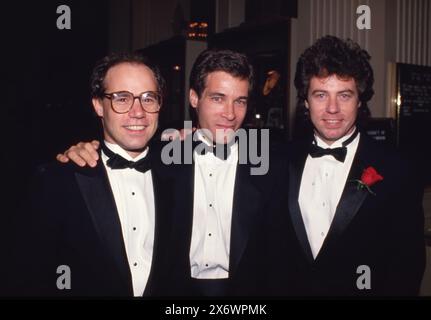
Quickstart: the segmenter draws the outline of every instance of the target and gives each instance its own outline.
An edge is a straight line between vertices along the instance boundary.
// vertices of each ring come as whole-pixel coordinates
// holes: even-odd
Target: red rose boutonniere
[[[366,188],[368,192],[369,192],[374,195],[376,194],[370,189],[370,187],[378,182],[383,180],[383,178],[374,168],[370,166],[363,171],[361,178],[361,180],[354,180],[357,184],[357,186],[358,190]]]

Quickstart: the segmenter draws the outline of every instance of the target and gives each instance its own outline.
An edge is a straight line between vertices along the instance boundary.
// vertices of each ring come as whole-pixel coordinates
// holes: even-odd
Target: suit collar
[[[237,164],[233,199],[232,212],[231,233],[229,263],[229,272],[230,278],[238,266],[246,247],[260,209],[259,206],[259,199],[261,199],[260,190],[256,187],[258,176],[250,175],[251,164]],[[187,249],[187,258],[188,272],[190,272],[190,263],[189,254],[191,243],[193,225],[194,193],[199,191],[194,190],[194,169],[195,163],[187,164],[179,166],[181,171],[176,174],[182,175],[181,182],[181,193],[180,197],[184,206],[180,215],[181,219],[175,222],[175,225],[178,230],[183,230],[180,239],[183,239]]]
[[[373,162],[372,156],[374,153],[370,149],[370,143],[369,138],[364,135],[366,134],[361,134],[359,144],[341,197],[327,236],[317,257],[316,260],[322,256],[328,249],[331,245],[331,243],[336,243],[339,238],[357,214],[362,206],[365,200],[370,197],[369,192],[365,189],[358,189],[357,186],[356,180],[360,180],[363,170]]]
[[[361,144],[361,139],[352,164],[340,201],[337,207],[333,222],[330,226],[334,226],[333,231],[340,234],[354,217],[365,199],[368,193],[366,190],[358,190],[356,185],[355,180],[360,180],[362,172],[365,167],[364,162],[363,141]]]
[[[238,266],[246,247],[251,233],[256,228],[256,221],[259,213],[262,209],[260,205],[259,199],[261,199],[261,192],[256,185],[258,177],[250,174],[251,165],[247,164],[238,164],[235,181],[234,193],[234,197],[232,209],[231,238],[229,264],[229,273],[231,277],[234,274]]]
[[[327,236],[315,260],[313,258],[301,213],[298,201],[300,185],[303,171],[308,153],[308,143],[299,144],[293,152],[296,152],[290,164],[289,190],[289,210],[296,234],[299,241],[309,262],[317,261],[327,250],[328,246],[339,238],[358,212],[368,195],[368,191],[364,189],[358,190],[354,180],[360,180],[362,172],[372,161],[371,157],[373,153],[367,151],[370,146],[369,138],[366,137],[365,134],[361,134],[357,150],[343,191]]]
[[[84,167],[75,167],[75,176],[99,237],[111,255],[119,271],[120,276],[124,279],[124,283],[129,284],[129,290],[131,297],[133,293],[132,280],[120,222],[116,205],[105,167],[101,161],[98,161],[96,168]],[[152,163],[151,172],[154,192],[155,222],[155,227],[152,264],[144,295],[151,295],[152,293],[154,274],[159,267],[157,263],[162,260],[161,256],[163,243],[170,234],[166,234],[171,223],[170,211],[166,207],[172,203],[170,200],[172,196],[170,190],[164,190],[166,187],[164,180],[167,178],[162,174],[165,169],[160,162],[160,151],[161,145],[152,143],[147,155]]]
[[[175,187],[174,202],[177,204],[174,212],[173,224],[174,228],[172,232],[176,235],[173,237],[174,245],[177,250],[173,253],[177,258],[177,267],[184,270],[179,272],[188,278],[191,278],[191,269],[189,256],[190,252],[193,226],[193,215],[194,193],[194,163],[190,164],[173,165],[175,178]]]
[[[299,198],[299,193],[302,176],[305,164],[308,154],[308,147],[312,140],[311,136],[309,139],[294,144],[291,149],[291,160],[289,166],[289,176],[288,199],[289,197],[288,205],[292,223],[298,240],[308,261],[311,262],[314,260],[309,243],[298,200]]]
[[[89,168],[77,170],[75,174],[76,179],[94,224],[96,230],[101,240],[101,243],[105,245],[107,252],[111,254],[113,260],[119,271],[119,276],[123,278],[124,282],[128,284],[131,295],[133,294],[132,281],[122,234],[121,226],[114,198],[109,182],[106,171],[100,160],[95,168]]]
[[[153,187],[154,192],[155,222],[154,240],[152,256],[152,263],[146,287],[144,292],[144,296],[153,295],[153,289],[157,284],[155,278],[153,275],[159,271],[163,266],[158,264],[164,261],[162,255],[164,254],[165,244],[168,240],[171,223],[172,218],[168,206],[172,204],[172,190],[166,190],[166,182],[160,171],[164,169],[154,163],[156,159],[152,158],[153,164],[151,171],[152,175]]]

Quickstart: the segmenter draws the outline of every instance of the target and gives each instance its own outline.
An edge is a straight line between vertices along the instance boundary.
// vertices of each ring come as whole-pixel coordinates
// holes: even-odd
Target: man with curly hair
[[[312,136],[296,140],[290,149],[289,188],[288,198],[289,218],[279,216],[284,223],[276,223],[281,229],[279,234],[286,234],[285,230],[291,228],[291,238],[273,240],[289,248],[277,248],[278,255],[273,259],[278,262],[275,267],[292,264],[296,270],[291,274],[281,271],[273,274],[284,275],[285,281],[274,281],[273,288],[277,294],[287,294],[285,287],[296,287],[294,294],[319,296],[396,295],[418,295],[425,262],[425,249],[423,235],[422,191],[413,167],[395,151],[387,149],[366,137],[358,124],[359,114],[363,113],[373,95],[373,71],[369,63],[370,55],[351,40],[344,41],[330,35],[318,40],[301,55],[297,64],[295,83],[299,108],[305,110],[312,126]],[[293,252],[294,256],[288,256],[287,252]]]

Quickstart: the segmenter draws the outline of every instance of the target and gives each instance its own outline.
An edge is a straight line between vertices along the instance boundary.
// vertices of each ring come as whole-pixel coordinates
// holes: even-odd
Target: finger
[[[84,145],[85,151],[87,151],[89,155],[96,163],[99,158],[99,154],[97,150],[96,148],[95,150],[93,143],[85,143]]]
[[[77,144],[80,146],[76,148],[74,153],[76,153],[78,157],[80,157],[84,162],[84,164],[88,165],[91,167],[95,167],[97,163],[97,159],[95,160],[93,156],[89,151],[86,146],[87,144],[92,145],[88,143],[81,144],[83,145]],[[94,150],[91,146],[90,148],[93,152]]]
[[[69,158],[67,157],[63,154],[57,154],[56,159],[58,161],[62,163],[66,163],[69,162]]]
[[[74,151],[73,147],[67,151],[65,155],[72,161],[78,165],[78,166],[83,167],[86,165],[86,161],[75,151]]]
[[[100,142],[98,140],[94,140],[90,142],[92,143],[91,144],[94,146],[95,150],[98,150],[100,146]]]

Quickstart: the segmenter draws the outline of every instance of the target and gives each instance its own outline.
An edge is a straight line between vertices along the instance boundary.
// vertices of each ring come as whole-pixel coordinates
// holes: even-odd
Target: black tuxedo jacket
[[[121,226],[115,202],[104,165],[100,160],[95,168],[80,168],[73,164],[63,164],[55,163],[41,167],[33,181],[30,191],[30,199],[22,213],[21,221],[15,231],[19,238],[16,255],[25,257],[25,259],[15,259],[21,263],[17,270],[23,271],[25,282],[17,285],[22,289],[17,294],[40,296],[133,296],[132,280],[124,244]],[[155,204],[155,236],[151,271],[144,294],[152,296],[157,289],[159,271],[163,268],[163,241],[167,239],[170,223],[169,210],[166,210],[171,198],[170,183],[166,181],[158,163],[153,163],[152,170]],[[57,267],[61,265],[69,266],[71,273],[71,290],[59,290],[56,284],[58,279],[63,273],[57,274]]]
[[[422,205],[423,187],[417,177],[415,165],[410,163],[395,152],[378,144],[362,134],[352,166],[328,234],[318,255],[313,259],[298,201],[301,180],[310,141],[293,143],[290,148],[289,187],[285,194],[288,201],[282,208],[278,217],[273,219],[275,237],[274,243],[280,243],[273,258],[282,263],[272,265],[274,277],[270,285],[273,294],[278,295],[350,296],[355,295],[383,296],[388,295],[418,295],[425,264],[424,221]],[[365,189],[359,190],[352,180],[361,179],[362,171],[369,166],[373,167],[385,178],[371,187],[375,194],[371,194]],[[364,278],[358,279],[365,274],[361,266],[368,266],[371,277],[371,289],[359,289],[364,282]]]
[[[229,277],[227,284],[226,296],[249,296],[262,295],[262,288],[266,281],[266,271],[264,262],[262,258],[264,247],[262,243],[266,240],[262,231],[262,226],[266,220],[268,212],[273,208],[272,198],[280,199],[283,181],[287,173],[287,163],[284,149],[285,145],[273,143],[270,147],[269,160],[269,171],[264,175],[250,175],[250,169],[254,166],[249,162],[245,164],[237,164],[233,200],[229,265]],[[169,165],[170,174],[174,179],[174,208],[172,225],[173,225],[171,245],[169,250],[171,265],[165,278],[165,295],[174,296],[197,296],[202,295],[191,279],[191,269],[189,255],[192,237],[194,193],[200,191],[194,189],[194,164]]]

